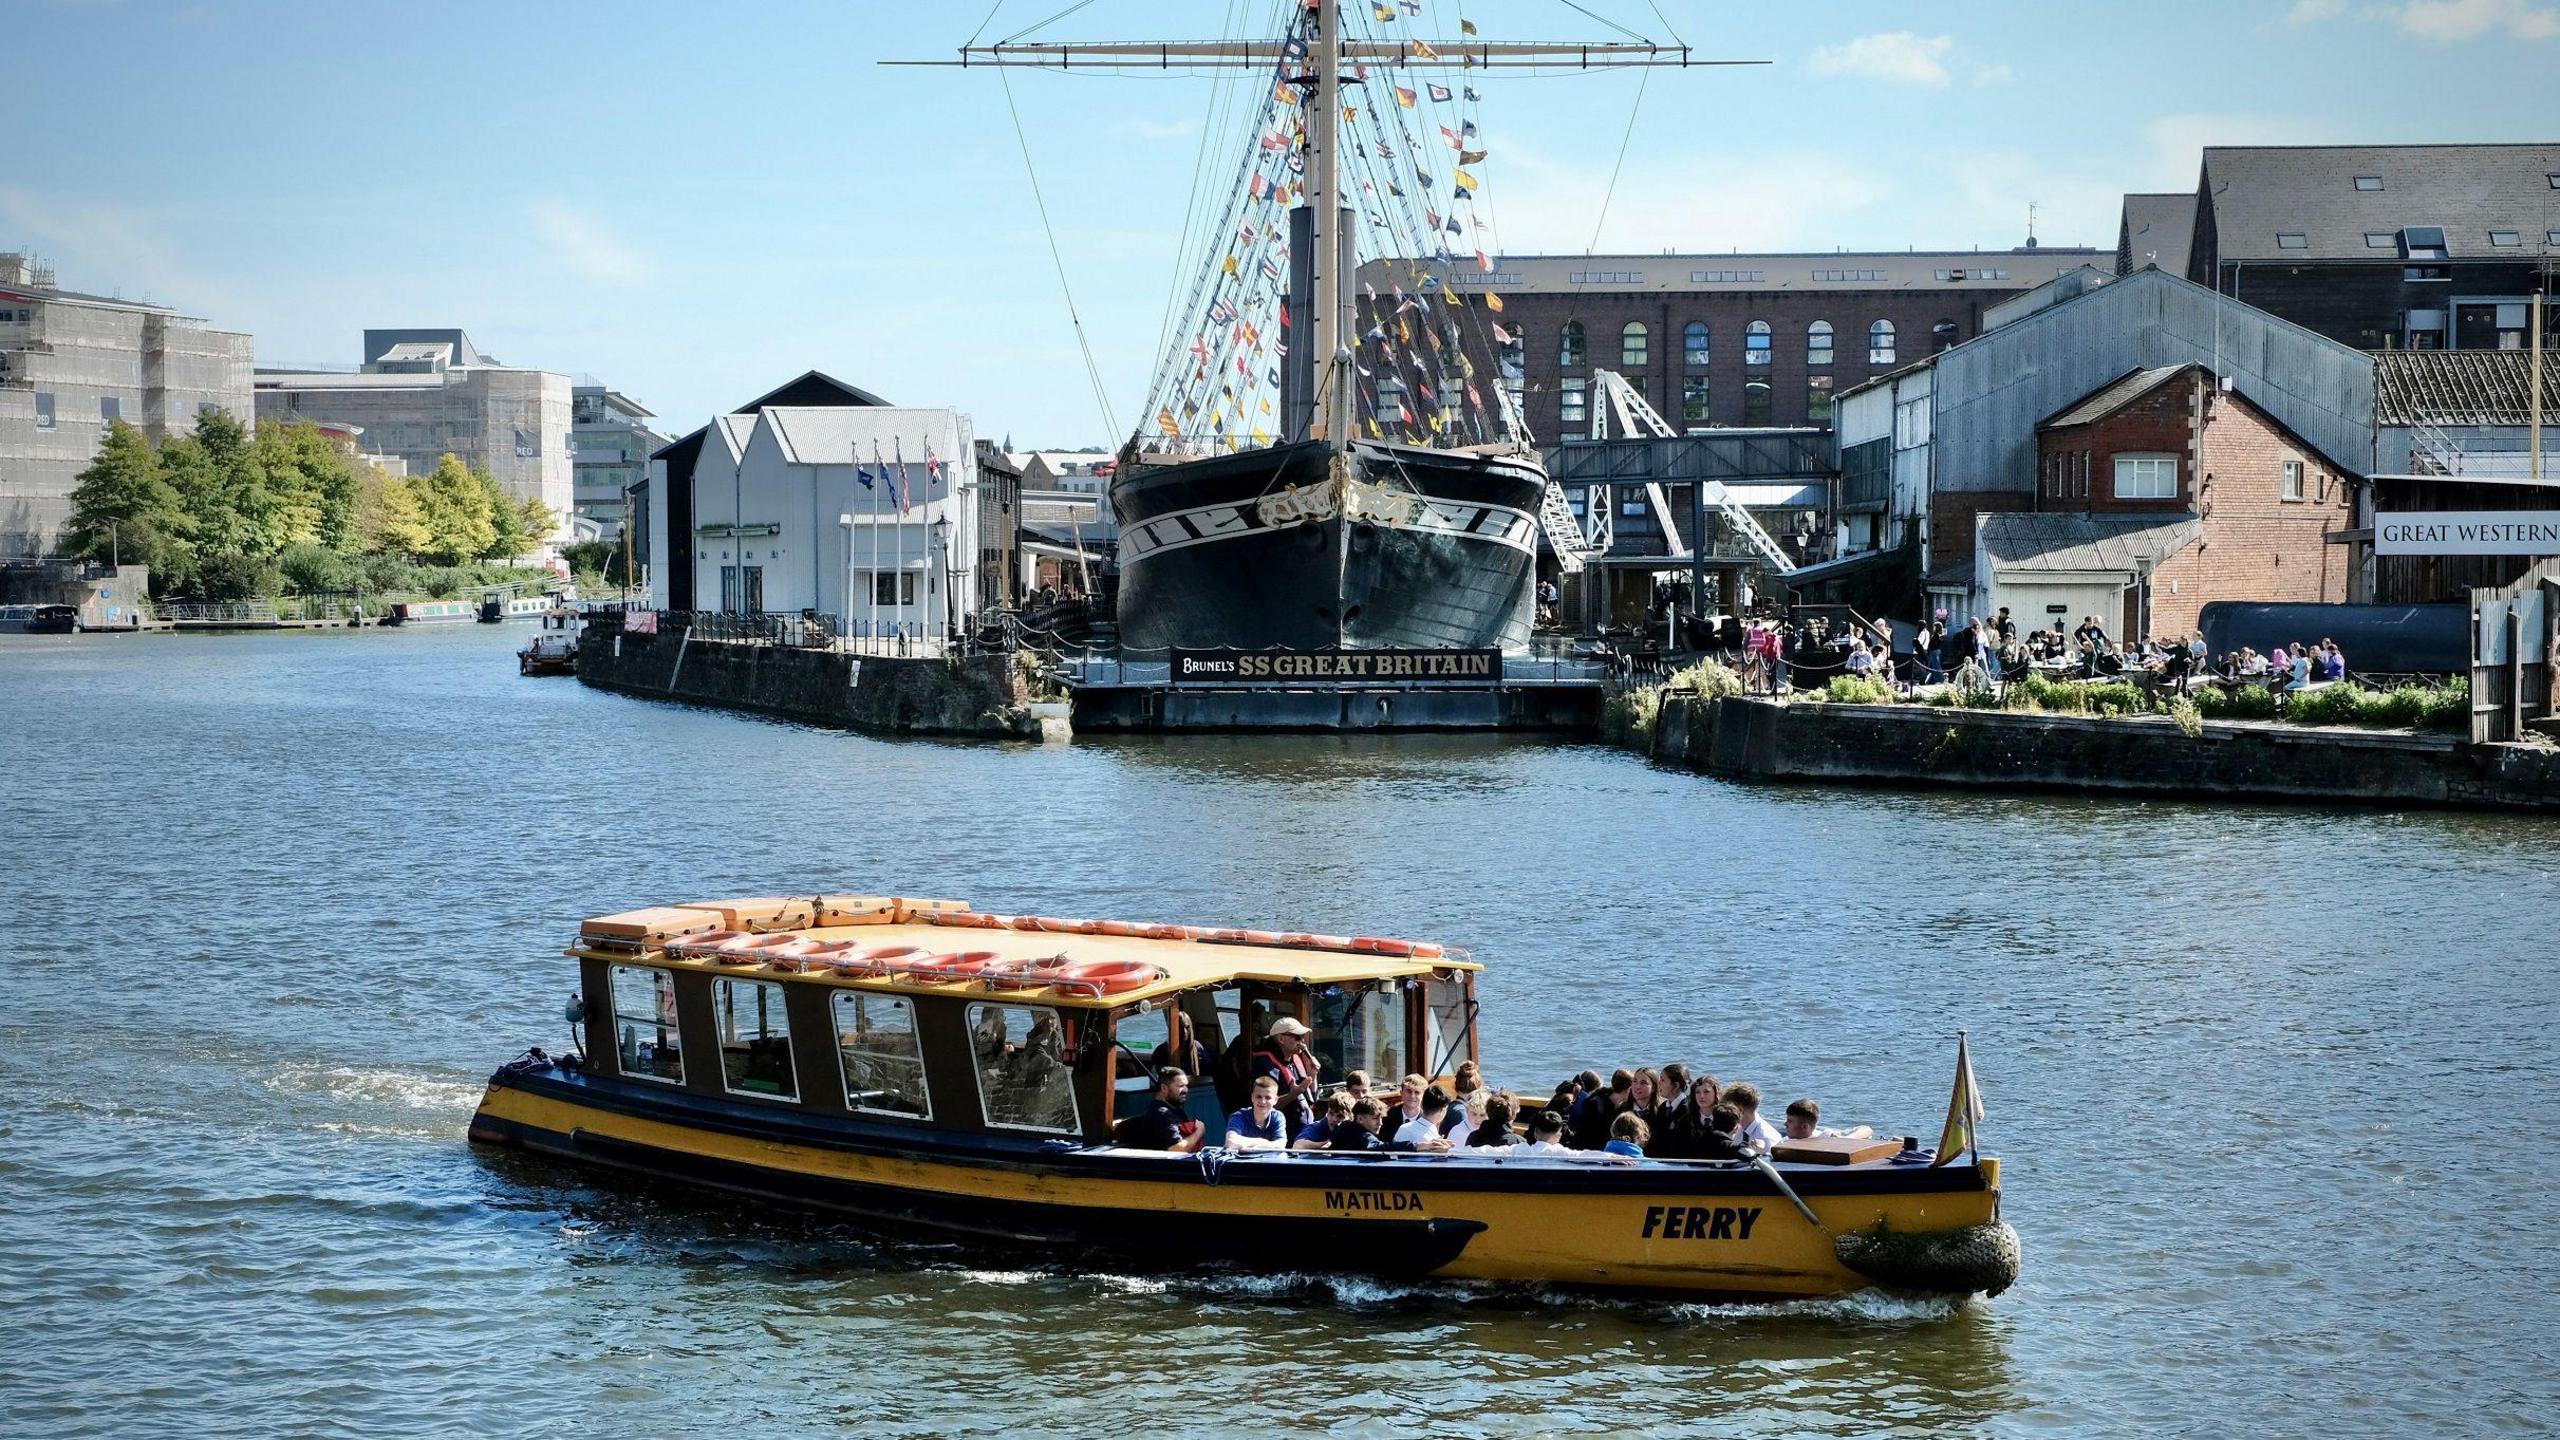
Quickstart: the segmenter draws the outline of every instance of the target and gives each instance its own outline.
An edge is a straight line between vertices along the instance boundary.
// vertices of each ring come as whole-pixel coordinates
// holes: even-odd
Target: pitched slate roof
[[[2170,517],[2112,517],[2024,512],[2001,512],[1980,516],[1981,543],[1996,572],[2144,572],[2193,541],[2201,534],[2201,520],[2189,514]]]
[[[2507,144],[2264,147],[2207,147],[2203,153],[2202,195],[2210,202],[2221,260],[2400,260],[2396,233],[2404,227],[2442,227],[2450,259],[2530,259],[2539,252],[2546,230],[2560,225],[2560,195],[2548,177],[2560,171],[2560,142]],[[2491,229],[2517,231],[2523,243],[2516,247],[2491,246]],[[2390,248],[2368,246],[2366,234],[2393,233]],[[2304,235],[2303,248],[2280,247],[2280,232]],[[2380,190],[2357,190],[2357,177],[2380,177]]]
[[[2378,425],[2528,425],[2527,389],[2531,356],[2525,351],[2451,350],[2447,351],[2385,351],[2375,355],[2375,412]],[[2543,378],[2543,416],[2545,425],[2560,424],[2560,357],[2546,354]]]
[[[2061,428],[2091,423],[2104,419],[2147,395],[2172,379],[2190,370],[2202,370],[2202,365],[2187,363],[2133,370],[2077,401],[2039,424],[2038,430]]]
[[[2119,241],[2119,262],[2123,274],[2154,264],[2172,274],[2185,275],[2192,242],[2198,197],[2192,191],[2172,194],[2130,193],[2124,196]]]

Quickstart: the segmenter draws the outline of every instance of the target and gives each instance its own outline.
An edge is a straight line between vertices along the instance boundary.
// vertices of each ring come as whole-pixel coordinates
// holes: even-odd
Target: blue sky
[[[1024,447],[1112,440],[1133,421],[1153,359],[1208,82],[1016,73],[1013,88],[1114,415],[1106,425],[1085,378],[995,74],[878,67],[877,59],[945,56],[977,28],[985,2],[680,5],[649,3],[148,3],[142,0],[0,0],[12,75],[0,92],[0,248],[36,248],[70,287],[146,296],[255,334],[260,363],[351,362],[365,326],[460,325],[503,360],[601,376],[682,430],[811,366],[909,404],[953,404]],[[2044,242],[2112,246],[2122,191],[2192,187],[2201,144],[2560,139],[2548,78],[2560,62],[2560,0],[2153,0],[2149,3],[1753,4],[1587,0],[1626,27],[1770,67],[1654,72],[1598,245],[1603,251],[2013,246],[2035,201]],[[1488,82],[1484,179],[1503,248],[1581,253],[1638,91],[1634,75]],[[1045,38],[1208,38],[1227,4],[1095,0]],[[1605,28],[1557,3],[1464,0],[1486,39],[1605,38]],[[1029,25],[1067,2],[1007,0],[988,38]],[[1445,25],[1460,0],[1426,0]]]

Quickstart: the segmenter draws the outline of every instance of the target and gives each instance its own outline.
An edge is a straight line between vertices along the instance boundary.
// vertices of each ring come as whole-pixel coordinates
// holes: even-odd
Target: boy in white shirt
[[[1402,1123],[1396,1131],[1391,1148],[1396,1150],[1435,1153],[1448,1151],[1452,1144],[1442,1132],[1442,1121],[1451,1103],[1448,1092],[1435,1084],[1427,1087],[1420,1098],[1420,1115]]]

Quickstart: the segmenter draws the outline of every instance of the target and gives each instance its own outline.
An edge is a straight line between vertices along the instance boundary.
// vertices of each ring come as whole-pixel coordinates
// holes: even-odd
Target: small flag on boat
[[[1500,312],[1505,308],[1501,296],[1492,292],[1488,291],[1483,294],[1484,301],[1488,308],[1496,312]]]
[[[1230,323],[1235,317],[1236,312],[1230,304],[1223,300],[1213,301],[1207,317],[1211,324],[1222,326]]]
[[[1394,94],[1401,107],[1410,109],[1416,106],[1418,98],[1417,93],[1413,90],[1399,85],[1394,87]]]
[[[1958,1065],[1948,1113],[1931,1168],[1948,1165],[1960,1152],[1975,1147],[1979,1122],[1985,1111],[1972,1070],[1965,1032],[1960,1031]]]
[[[1410,42],[1412,58],[1421,59],[1434,59],[1438,58],[1437,52],[1420,39],[1416,39]]]
[[[1178,422],[1171,409],[1167,407],[1159,410],[1155,418],[1158,426],[1168,437],[1178,437],[1180,432]]]
[[[1453,170],[1453,177],[1459,192],[1471,192],[1476,189],[1478,183],[1475,177],[1463,169]]]
[[[1272,442],[1272,436],[1264,430],[1257,424],[1252,427],[1250,434],[1253,443],[1260,446],[1269,446]]]
[[[1308,52],[1306,44],[1302,37],[1292,35],[1282,44],[1281,57],[1283,61],[1294,63],[1304,60]]]
[[[1238,258],[1231,253],[1222,258],[1221,270],[1224,275],[1233,276],[1240,275]]]
[[[1480,94],[1471,86],[1462,87],[1464,101],[1475,102],[1480,101]],[[1472,122],[1469,122],[1469,128],[1472,128]]]
[[[1396,153],[1390,143],[1382,138],[1376,142],[1376,151],[1381,159],[1392,160],[1396,157]]]
[[[1440,133],[1452,149],[1463,149],[1462,142],[1457,132],[1449,126],[1442,125],[1438,127]]]
[[[1488,152],[1484,150],[1466,150],[1462,148],[1460,153],[1459,164],[1481,164],[1488,156]]]
[[[1274,98],[1277,103],[1294,106],[1302,103],[1293,86],[1286,79],[1275,81],[1274,90]]]
[[[1282,268],[1274,255],[1265,253],[1259,263],[1260,274],[1271,280],[1276,281],[1282,278]]]
[[[1448,220],[1445,227],[1448,233],[1459,234],[1463,233],[1458,217],[1452,215]]]
[[[1497,322],[1491,325],[1491,332],[1498,344],[1507,345],[1513,343],[1513,336],[1508,330]]]
[[[1395,11],[1392,6],[1382,3],[1378,3],[1373,6],[1374,18],[1380,22],[1392,22],[1395,17]]]
[[[1495,264],[1489,255],[1481,249],[1475,252],[1475,260],[1480,271],[1491,272],[1495,269]]]
[[[1426,85],[1432,101],[1439,103],[1446,103],[1452,100],[1454,94],[1448,87],[1434,83]]]
[[[1423,10],[1422,0],[1401,0],[1403,7],[1408,14],[1415,16],[1421,15]]]
[[[1476,25],[1470,20],[1461,19],[1460,28],[1463,34],[1470,35],[1476,35],[1480,33]]]

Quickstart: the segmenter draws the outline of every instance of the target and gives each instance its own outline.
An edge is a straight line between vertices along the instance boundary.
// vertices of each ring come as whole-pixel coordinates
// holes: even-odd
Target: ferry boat
[[[517,652],[521,676],[574,675],[583,618],[576,609],[556,605],[541,616],[541,630]]]
[[[575,1050],[553,1057],[535,1048],[493,1075],[468,1130],[474,1141],[856,1218],[887,1231],[1125,1257],[1141,1266],[1241,1265],[1262,1272],[1331,1272],[1663,1293],[1711,1300],[1816,1297],[1873,1287],[1927,1294],[1999,1293],[2019,1270],[2015,1233],[2000,1219],[2000,1161],[1980,1155],[1952,1117],[1968,1109],[1969,1064],[1961,1063],[1949,1134],[1963,1136],[1962,1156],[1892,1155],[1907,1143],[1780,1150],[1775,1161],[1627,1160],[1603,1154],[1526,1155],[1523,1147],[1475,1147],[1448,1153],[1159,1151],[1114,1143],[1114,1119],[1150,1099],[1146,1073],[1181,1016],[1202,1041],[1256,1048],[1285,1016],[1300,1025],[1329,1082],[1352,1070],[1448,1073],[1478,1057],[1476,988],[1481,967],[1462,952],[1428,942],[982,913],[959,901],[847,895],[686,902],[586,920],[567,952],[579,965]]]
[[[383,620],[383,624],[397,626],[436,623],[466,622],[476,618],[477,608],[473,602],[458,600],[395,602],[388,607]]]

